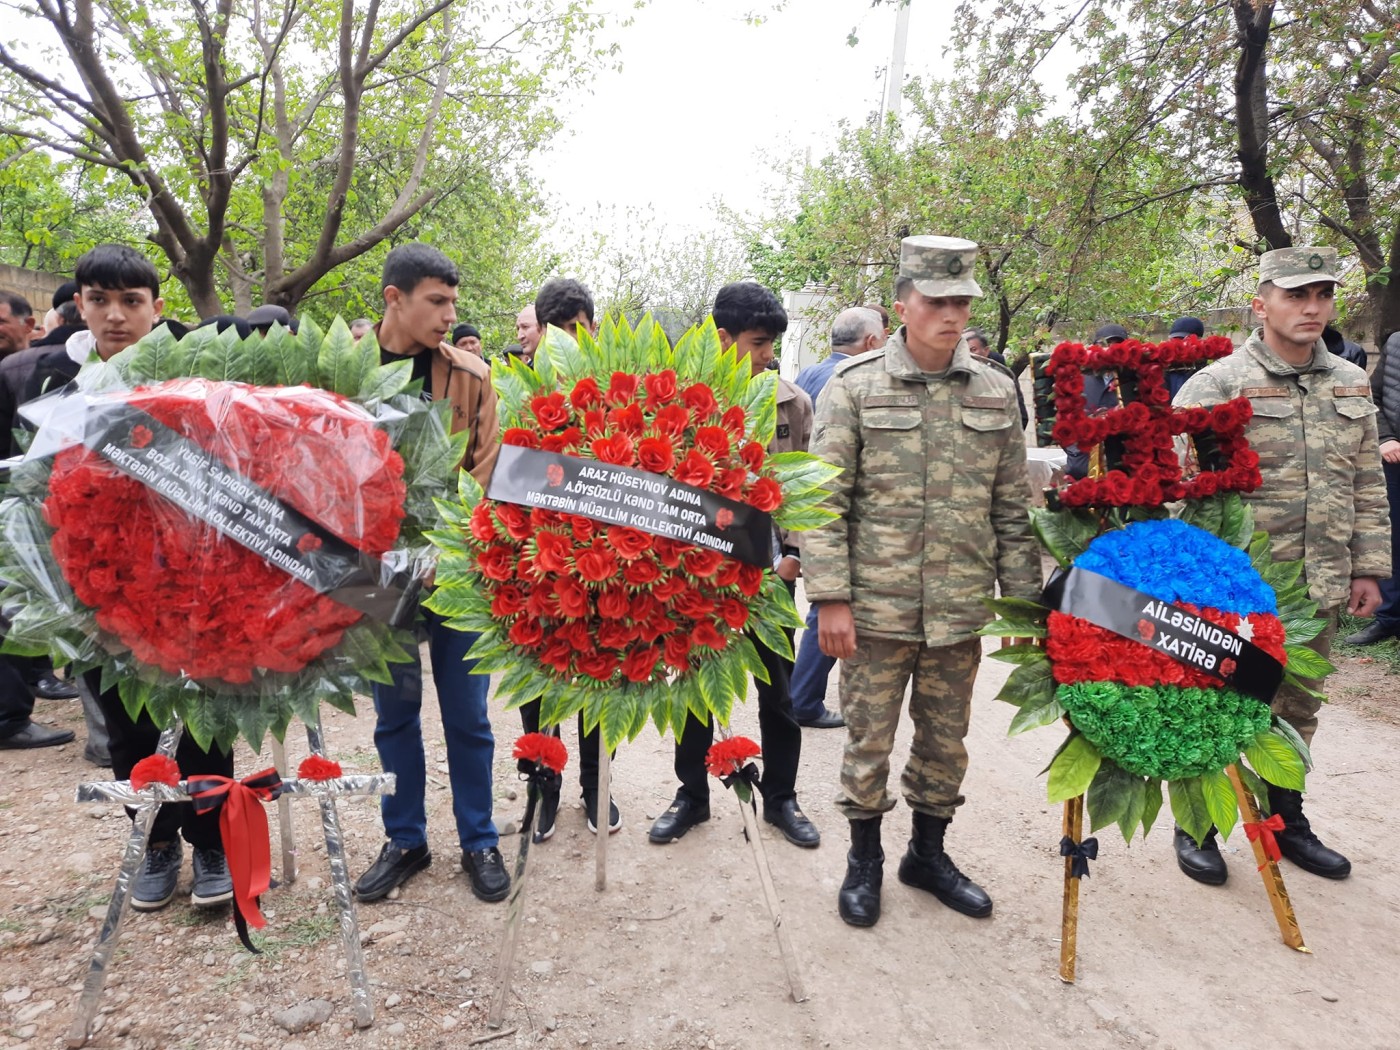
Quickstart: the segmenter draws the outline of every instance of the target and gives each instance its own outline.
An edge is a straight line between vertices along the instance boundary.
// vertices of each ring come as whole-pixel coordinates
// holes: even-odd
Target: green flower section
[[[1183,688],[1172,685],[1133,687],[1107,682],[1061,685],[1055,693],[1074,725],[1101,754],[1127,772],[1163,780],[1185,779],[1220,770],[1238,759],[1240,752],[1271,727],[1271,710],[1257,699],[1230,689]]]

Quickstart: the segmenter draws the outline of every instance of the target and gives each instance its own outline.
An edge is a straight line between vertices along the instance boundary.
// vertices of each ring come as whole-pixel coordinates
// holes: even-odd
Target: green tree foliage
[[[366,294],[364,280],[336,272],[397,240],[450,228],[455,235],[439,243],[482,273],[509,260],[534,201],[527,168],[535,151],[558,127],[550,102],[560,90],[581,85],[606,55],[594,43],[600,21],[584,0],[510,0],[490,5],[456,0],[370,0],[362,5],[321,0],[153,0],[38,0],[33,9],[19,9],[13,44],[0,45],[0,130],[126,179],[150,212],[153,239],[201,316],[260,300],[295,307],[313,291],[326,295],[328,308],[357,305]]]

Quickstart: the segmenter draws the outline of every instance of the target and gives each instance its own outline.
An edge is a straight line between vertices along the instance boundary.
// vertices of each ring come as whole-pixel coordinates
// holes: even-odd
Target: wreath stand
[[[296,877],[295,842],[290,822],[290,797],[315,797],[319,803],[345,955],[356,1027],[365,1028],[373,1023],[374,1010],[365,967],[348,866],[335,801],[338,796],[392,794],[396,778],[391,774],[344,776],[327,781],[284,780],[278,801],[284,880],[291,883]],[[184,788],[155,783],[135,792],[128,780],[79,784],[76,801],[125,803],[137,809],[121,866],[75,1014],[64,1041],[69,1048],[83,1047],[90,1037],[127,911],[134,881],[146,855],[152,825],[162,803],[187,802],[191,797]],[[185,725],[175,715],[161,734],[156,753],[173,759]],[[308,741],[313,754],[325,757],[324,737],[319,716],[314,724],[306,724]],[[272,750],[279,773],[286,767],[285,749],[275,742]]]

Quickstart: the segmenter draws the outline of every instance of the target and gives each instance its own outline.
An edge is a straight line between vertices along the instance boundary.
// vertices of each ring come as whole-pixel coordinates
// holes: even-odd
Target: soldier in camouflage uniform
[[[1263,485],[1245,498],[1254,511],[1256,526],[1269,534],[1275,560],[1302,560],[1310,595],[1328,626],[1309,646],[1327,656],[1343,604],[1352,615],[1372,616],[1381,601],[1377,580],[1390,575],[1390,545],[1386,490],[1378,448],[1377,412],[1364,370],[1328,352],[1320,336],[1333,313],[1338,254],[1331,248],[1296,247],[1265,252],[1260,261],[1260,286],[1252,307],[1261,324],[1235,354],[1209,365],[1186,382],[1173,402],[1179,407],[1208,406],[1247,396],[1254,412],[1245,434],[1259,456]],[[1287,829],[1276,836],[1283,855],[1306,870],[1330,878],[1345,878],[1351,870],[1348,859],[1319,842],[1303,813],[1301,793],[1270,786],[1270,809],[1283,816]],[[1176,834],[1177,861],[1187,875],[1206,884],[1222,884],[1228,876],[1213,831],[1198,845],[1178,827]],[[1316,728],[1320,699],[1286,685],[1277,692],[1272,707],[1310,743]]]
[[[1025,446],[1012,377],[1001,366],[973,356],[961,335],[980,289],[973,277],[977,246],[968,240],[916,236],[903,240],[895,309],[904,324],[884,347],[841,362],[819,399],[812,451],[843,470],[828,501],[839,517],[803,537],[806,594],[817,607],[821,650],[843,661],[839,689],[848,732],[838,805],[851,822],[851,851],[838,901],[841,917],[851,925],[872,926],[878,919],[884,857],[880,842],[881,817],[896,805],[887,789],[889,758],[906,690],[912,678],[910,709],[916,736],[902,779],[903,794],[913,813],[913,836],[899,870],[900,881],[933,893],[943,903],[970,916],[987,916],[993,908],[988,894],[960,872],[944,850],[944,833],[962,797],[972,686],[982,650],[974,632],[991,618],[980,600],[992,596],[998,581],[1004,594],[1032,598],[1042,589],[1038,552],[1029,527]]]

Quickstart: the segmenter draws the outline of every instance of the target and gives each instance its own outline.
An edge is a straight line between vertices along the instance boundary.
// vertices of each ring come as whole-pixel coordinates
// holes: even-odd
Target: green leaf
[[[1314,639],[1326,628],[1327,624],[1325,620],[1312,616],[1291,616],[1286,619],[1280,618],[1285,632],[1285,650],[1288,645],[1301,645]]]
[[[1335,670],[1335,666],[1324,656],[1305,646],[1286,644],[1284,648],[1287,659],[1286,669],[1295,677],[1307,680],[1321,680]]]
[[[365,404],[383,402],[403,392],[412,379],[413,363],[409,359],[374,368],[366,378],[360,389],[355,396],[358,401]]]
[[[1309,748],[1293,726],[1275,713],[1272,717],[1271,732],[1280,737],[1298,753],[1304,764],[1306,771],[1311,772],[1314,767]]]
[[[1268,785],[1257,773],[1241,762],[1236,762],[1236,768],[1245,787],[1254,798],[1261,811],[1266,814],[1270,811]]]
[[[1233,785],[1225,771],[1215,771],[1203,775],[1199,778],[1206,807],[1211,821],[1218,830],[1222,839],[1227,839],[1239,816],[1238,802]]]
[[[1277,786],[1290,790],[1301,791],[1305,789],[1306,769],[1302,758],[1284,739],[1269,732],[1257,734],[1252,744],[1245,748],[1245,755],[1252,768],[1267,781]]]
[[[337,315],[317,352],[317,386],[351,398],[358,392],[373,369],[379,366],[378,351],[371,340],[362,339],[357,345],[343,319]],[[433,347],[419,352],[434,353]]]
[[[1042,508],[1033,508],[1030,513],[1032,528],[1040,542],[1062,567],[1068,568],[1076,557],[1083,552],[1098,533],[1098,522],[1090,515],[1070,510],[1052,511]]]
[[[1021,643],[1002,647],[994,650],[987,654],[988,658],[1004,662],[1020,665],[1044,662],[1048,663],[1049,659],[1042,647]]]
[[[1144,838],[1149,833],[1161,807],[1163,798],[1161,781],[1149,777],[1145,782],[1143,793],[1142,825]]]
[[[242,381],[245,370],[243,362],[244,344],[239,340],[236,329],[229,328],[205,342],[196,355],[191,366],[191,374],[215,381]]]
[[[1064,716],[1065,708],[1052,693],[1047,701],[1040,703],[1029,702],[1019,710],[1013,718],[1008,729],[1008,735],[1016,735],[1027,730],[1051,724]]]
[[[193,351],[177,341],[167,326],[162,324],[134,345],[114,357],[113,362],[124,361],[131,381],[165,379],[181,375],[187,370],[193,358]]]
[[[1052,803],[1062,802],[1085,793],[1092,782],[1102,761],[1102,756],[1082,734],[1076,734],[1070,739],[1049,767],[1048,801]]]
[[[1172,812],[1177,824],[1198,843],[1204,839],[1211,826],[1211,817],[1206,803],[1200,777],[1169,781],[1168,786]]]
[[[1128,797],[1128,802],[1118,819],[1118,826],[1126,841],[1130,843],[1143,818],[1146,793],[1153,788],[1152,783],[1140,777],[1132,775],[1133,785]],[[1160,801],[1160,787],[1157,787],[1157,794]]]
[[[1039,706],[1054,699],[1056,686],[1050,661],[1046,658],[1038,661],[1032,661],[1018,665],[997,695],[998,699],[1022,708],[1031,705]]]
[[[1128,773],[1111,761],[1104,761],[1100,765],[1088,789],[1085,801],[1090,819],[1090,830],[1094,831],[1119,821],[1136,800],[1139,813],[1141,808],[1141,777]]]

